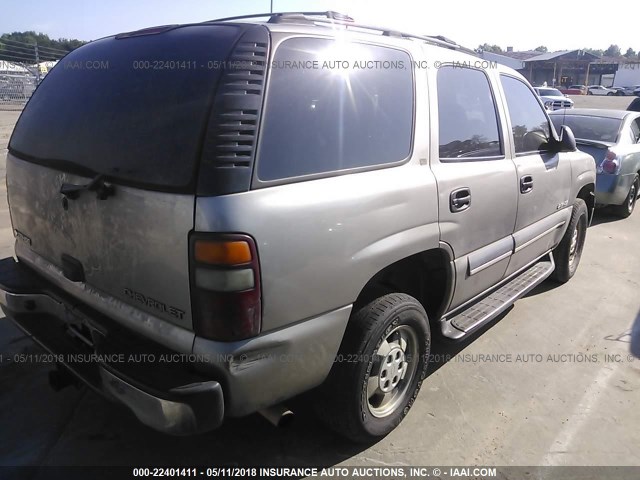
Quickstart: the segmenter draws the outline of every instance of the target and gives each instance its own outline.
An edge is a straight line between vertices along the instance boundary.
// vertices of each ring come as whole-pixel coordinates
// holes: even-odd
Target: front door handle
[[[471,203],[471,193],[470,188],[464,187],[455,190],[451,192],[450,197],[450,211],[453,213],[461,212],[469,208]]]
[[[523,195],[524,194],[531,192],[533,189],[533,177],[530,175],[525,175],[520,178],[520,191]]]

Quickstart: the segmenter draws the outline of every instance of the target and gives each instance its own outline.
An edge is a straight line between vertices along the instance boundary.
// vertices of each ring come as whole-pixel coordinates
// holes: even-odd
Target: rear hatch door
[[[189,283],[188,236],[194,225],[195,186],[202,144],[221,68],[243,27],[228,25],[194,25],[179,27],[163,27],[95,41],[70,53],[47,75],[22,113],[10,142],[7,167],[8,191],[13,226],[21,248],[27,248],[65,272],[66,281],[82,282],[104,293],[185,328],[192,327]]]

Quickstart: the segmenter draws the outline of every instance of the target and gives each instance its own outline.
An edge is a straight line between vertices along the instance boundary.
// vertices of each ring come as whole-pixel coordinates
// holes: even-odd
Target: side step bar
[[[552,254],[550,252],[546,257],[527,269],[511,280],[459,313],[449,318],[443,318],[441,326],[443,335],[452,339],[460,339],[498,316],[516,301],[551,275],[555,267]]]

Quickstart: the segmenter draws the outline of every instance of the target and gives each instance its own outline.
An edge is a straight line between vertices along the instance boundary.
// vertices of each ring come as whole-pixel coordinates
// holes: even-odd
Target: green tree
[[[545,46],[539,46],[535,48],[534,51],[542,53],[547,53],[548,51],[547,47]]]
[[[607,56],[614,57],[618,57],[621,55],[621,51],[619,46],[614,44],[612,44],[604,51],[604,55]]]
[[[604,51],[600,49],[585,48],[581,49],[586,53],[589,53],[599,57],[603,55]]]
[[[503,53],[503,51],[500,46],[496,45],[490,45],[487,43],[484,44],[479,46],[477,50],[480,51],[488,52],[493,53]]]
[[[629,47],[624,55],[628,60],[637,56],[636,51]]]
[[[23,32],[17,32],[7,33],[0,35],[0,60],[15,61],[25,63],[35,63],[35,45],[37,44],[39,48],[39,57],[41,61],[52,60],[60,58],[69,52],[82,45],[86,42],[80,40],[61,38],[56,40],[50,38],[45,34],[32,31],[27,31]]]

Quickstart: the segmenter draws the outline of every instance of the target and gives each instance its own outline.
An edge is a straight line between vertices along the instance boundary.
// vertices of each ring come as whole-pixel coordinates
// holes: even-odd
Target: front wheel
[[[612,96],[615,94],[613,92],[609,92],[608,91],[607,96]]]
[[[586,236],[586,232],[588,224],[588,211],[584,200],[577,198],[573,205],[573,209],[569,225],[559,245],[554,249],[553,254],[555,265],[555,269],[552,275],[553,279],[560,283],[566,283],[572,278],[576,271],[581,258]]]
[[[623,218],[627,218],[633,213],[636,203],[638,194],[640,187],[640,181],[637,174],[636,175],[625,200],[623,204],[614,206],[613,209],[615,214]]]
[[[377,298],[354,313],[347,327],[340,350],[328,378],[319,389],[314,402],[319,417],[334,431],[354,441],[368,443],[378,440],[392,431],[404,418],[415,401],[426,373],[430,348],[430,330],[426,312],[417,300],[407,294],[393,293]]]

